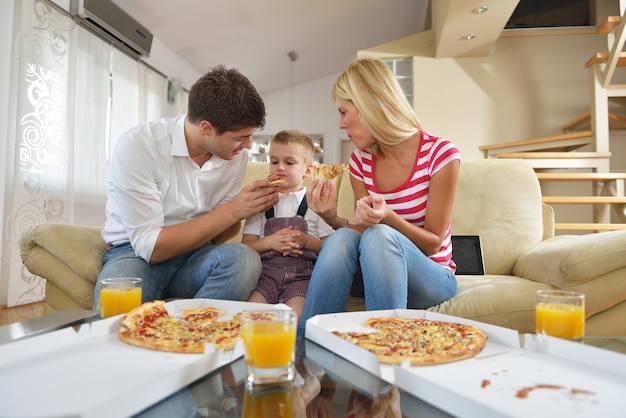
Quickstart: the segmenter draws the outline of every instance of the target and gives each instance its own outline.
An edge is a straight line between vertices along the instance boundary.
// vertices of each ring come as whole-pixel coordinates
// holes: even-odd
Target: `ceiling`
[[[430,0],[176,0],[113,0],[122,8],[153,33],[152,34],[201,73],[218,64],[237,68],[253,82],[261,94],[288,87],[293,75],[293,82],[297,84],[341,72],[358,51],[424,32],[432,33],[436,57],[487,55],[519,0],[435,0],[431,15]],[[479,15],[471,11],[482,4],[489,6],[489,12]],[[471,42],[461,40],[466,33],[475,33],[475,39]],[[289,51],[294,51],[298,57],[292,62],[289,57]]]

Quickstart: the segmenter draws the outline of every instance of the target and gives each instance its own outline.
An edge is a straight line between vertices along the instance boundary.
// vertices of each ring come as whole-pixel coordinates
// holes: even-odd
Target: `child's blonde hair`
[[[291,144],[298,146],[300,153],[304,160],[305,164],[311,164],[313,161],[315,149],[312,139],[301,131],[292,129],[290,130],[284,130],[277,133],[272,139],[270,145],[275,143],[288,145]]]

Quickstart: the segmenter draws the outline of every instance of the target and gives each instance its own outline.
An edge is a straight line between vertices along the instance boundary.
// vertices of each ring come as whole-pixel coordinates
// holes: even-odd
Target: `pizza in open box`
[[[241,323],[239,314],[228,320],[221,320],[225,310],[210,307],[182,310],[182,320],[170,315],[165,307],[165,302],[161,300],[147,302],[138,307],[133,309],[124,316],[118,334],[121,340],[132,345],[155,350],[182,353],[203,353],[205,349],[205,344],[210,343],[217,349],[232,350],[237,342]]]
[[[487,336],[481,331],[475,327],[456,323],[424,319],[391,317],[375,317],[367,320],[364,325],[375,329],[371,332],[345,332],[333,331],[334,334],[348,341],[377,355],[380,363],[387,364],[400,364],[407,360],[413,365],[423,365],[440,364],[470,358],[481,352],[487,342]]]

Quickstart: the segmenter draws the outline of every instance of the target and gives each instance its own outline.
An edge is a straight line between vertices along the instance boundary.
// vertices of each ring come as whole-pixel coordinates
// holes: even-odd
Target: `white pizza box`
[[[305,337],[309,339],[364,369],[371,374],[388,383],[394,383],[394,369],[392,365],[380,364],[375,355],[333,334],[332,331],[372,331],[362,324],[371,317],[384,317],[393,316],[411,318],[422,318],[453,322],[476,326],[488,335],[489,341],[479,355],[481,358],[505,353],[519,348],[520,344],[519,335],[517,331],[456,317],[421,310],[395,309],[396,310],[365,311],[318,315],[306,321]],[[375,379],[367,378],[361,378],[350,381],[368,394],[375,394],[387,390],[388,386]],[[313,360],[325,362],[324,366],[330,366],[329,362],[336,361],[331,367],[341,367],[342,360],[322,357]],[[318,354],[313,350],[314,356]],[[309,352],[307,347],[307,357]]]
[[[82,324],[78,329],[70,327],[42,335],[15,341],[0,346],[0,416],[16,418],[25,417],[99,417],[130,416],[183,388],[194,381],[241,356],[244,352],[239,346],[229,351],[216,351],[208,344],[205,354],[188,354],[163,352],[132,346],[120,341],[117,334],[123,315]],[[277,305],[205,299],[169,301],[166,306],[171,315],[178,316],[182,309],[210,306],[225,309],[224,319],[232,317],[235,313],[245,310],[290,309],[284,304]]]
[[[626,391],[626,356],[594,347],[541,335],[524,337],[522,346],[517,331],[461,318],[418,310],[390,310],[320,315],[307,321],[306,336],[321,345],[387,381],[454,416],[465,417],[521,417],[536,416],[601,417],[623,416],[623,398]],[[380,365],[374,355],[332,334],[332,330],[345,331],[356,331],[368,329],[361,325],[368,318],[379,316],[416,317],[462,323],[475,326],[487,334],[489,340],[481,353],[473,358],[445,364],[412,367],[406,363],[400,366]],[[527,397],[520,397],[527,390]]]

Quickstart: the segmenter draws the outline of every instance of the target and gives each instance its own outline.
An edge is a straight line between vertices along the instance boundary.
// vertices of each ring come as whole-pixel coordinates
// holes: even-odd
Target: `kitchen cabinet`
[[[269,145],[271,140],[274,135],[272,134],[258,134],[252,136],[252,147],[249,151],[249,162],[269,162]],[[315,149],[314,159],[313,163],[318,164],[323,163],[323,134],[307,134],[313,141]]]

